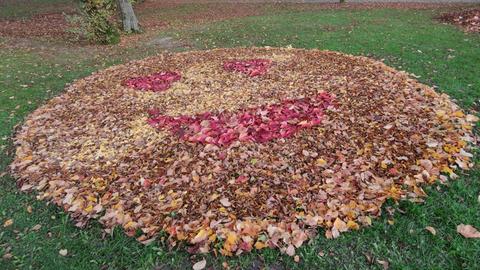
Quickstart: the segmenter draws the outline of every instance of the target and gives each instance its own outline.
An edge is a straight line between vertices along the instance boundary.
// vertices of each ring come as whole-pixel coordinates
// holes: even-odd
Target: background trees
[[[86,23],[86,28],[87,38],[95,43],[106,44],[111,44],[118,43],[120,39],[120,33],[118,21],[119,14],[123,23],[123,31],[128,32],[139,32],[140,30],[139,24],[133,9],[132,2],[131,0],[81,0],[81,10]]]

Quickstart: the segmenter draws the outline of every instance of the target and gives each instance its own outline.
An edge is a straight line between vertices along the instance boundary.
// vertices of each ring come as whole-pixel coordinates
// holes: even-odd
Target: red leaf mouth
[[[322,93],[313,98],[306,98],[290,100],[285,100],[279,103],[240,110],[236,112],[225,112],[215,113],[207,112],[191,116],[186,115],[174,116],[162,115],[156,109],[149,112],[151,118],[147,121],[150,125],[158,129],[167,129],[173,134],[186,141],[207,144],[212,144],[220,146],[227,146],[236,141],[245,142],[253,142],[264,143],[275,139],[292,137],[298,131],[320,125],[324,116],[324,110],[332,105],[333,97],[327,93]]]
[[[253,59],[249,60],[237,60],[229,61],[225,62],[223,66],[225,70],[230,71],[234,71],[243,73],[249,76],[249,77],[253,77],[263,75],[268,71],[268,69],[271,65],[271,61],[267,59]]]
[[[159,92],[164,91],[171,87],[172,83],[181,79],[180,73],[172,72],[169,71],[165,72],[160,72],[145,76],[136,77],[125,80],[123,83],[125,86],[139,90],[148,91]]]

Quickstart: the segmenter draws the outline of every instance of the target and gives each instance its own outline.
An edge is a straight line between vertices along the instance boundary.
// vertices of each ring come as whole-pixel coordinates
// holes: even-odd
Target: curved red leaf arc
[[[207,144],[212,144],[220,146],[227,146],[236,141],[245,142],[253,142],[262,143],[281,138],[288,138],[300,130],[320,125],[324,115],[324,110],[332,105],[333,97],[327,93],[322,93],[312,98],[306,98],[290,100],[285,100],[279,103],[240,110],[235,112],[223,112],[217,113],[207,112],[191,116],[186,115],[178,116],[173,116],[163,115],[157,110],[153,110],[149,111],[150,117],[147,122],[152,126],[158,129],[166,129],[186,141]]]
[[[160,72],[145,76],[136,77],[128,79],[123,82],[123,85],[131,88],[139,90],[148,91],[159,92],[164,91],[171,87],[172,83],[181,79],[181,75],[176,72],[166,71],[168,72]]]

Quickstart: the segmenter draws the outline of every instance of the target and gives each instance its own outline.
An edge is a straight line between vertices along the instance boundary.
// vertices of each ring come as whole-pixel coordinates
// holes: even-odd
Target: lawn
[[[325,239],[321,231],[317,238],[299,249],[300,263],[276,250],[265,250],[232,258],[228,258],[212,254],[191,256],[181,247],[169,249],[162,240],[145,247],[117,230],[111,235],[104,235],[99,224],[93,222],[85,229],[76,228],[66,213],[57,207],[35,199],[35,195],[20,193],[12,177],[8,175],[8,167],[13,155],[12,133],[27,115],[45,101],[61,92],[65,85],[94,71],[114,64],[156,53],[145,41],[132,49],[79,48],[70,45],[55,53],[37,47],[30,49],[26,45],[14,47],[0,38],[0,222],[12,219],[13,225],[0,228],[0,263],[2,269],[189,269],[193,263],[205,257],[213,269],[222,269],[225,262],[232,269],[340,269],[381,269],[388,264],[391,269],[480,269],[480,240],[464,238],[456,232],[456,225],[463,223],[480,228],[480,170],[477,163],[475,170],[469,171],[447,185],[438,185],[426,188],[428,196],[423,204],[389,202],[381,218],[374,220],[372,227],[344,234],[334,240]],[[384,60],[387,64],[410,73],[421,81],[451,96],[466,110],[480,110],[480,34],[465,34],[454,26],[442,24],[432,19],[439,10],[403,10],[395,9],[299,11],[285,9],[267,11],[264,15],[162,29],[156,35],[173,37],[197,49],[244,46],[271,46],[327,49]],[[436,236],[426,230],[427,225],[436,229]],[[59,255],[61,249],[68,250],[67,256]],[[175,8],[183,12],[189,8]],[[28,44],[35,44],[40,41],[36,40]]]

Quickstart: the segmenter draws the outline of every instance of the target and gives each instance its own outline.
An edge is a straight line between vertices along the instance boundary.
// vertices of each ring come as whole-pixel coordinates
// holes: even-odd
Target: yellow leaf
[[[383,161],[381,163],[381,168],[383,169],[387,169],[388,168],[388,164]]]
[[[201,229],[197,234],[192,240],[191,243],[194,244],[202,242],[207,239],[208,235],[209,235],[207,231],[205,229]]]
[[[318,166],[322,167],[326,165],[327,163],[324,159],[320,158],[316,160],[316,166]]]
[[[84,210],[86,212],[91,212],[93,209],[93,204],[92,206],[91,204],[87,206]]]
[[[264,248],[268,246],[264,243],[259,241],[257,241],[254,246],[255,246],[255,248],[259,250]]]
[[[233,232],[229,232],[227,235],[227,240],[226,238],[225,244],[232,245],[236,244],[236,243],[238,239],[237,234]]]
[[[124,225],[125,230],[126,229],[129,229],[137,227],[136,226],[136,222],[130,221],[128,222]]]
[[[449,167],[445,165],[444,165],[441,170],[441,172],[446,173],[450,175],[454,173],[452,169]]]
[[[338,218],[337,217],[333,224],[333,227],[337,229],[340,232],[344,232],[348,230],[347,224],[342,220]]]
[[[461,111],[460,110],[455,112],[454,111],[453,116],[458,117],[463,117],[466,115]]]
[[[355,222],[351,220],[350,219],[347,223],[347,227],[352,230],[358,230],[359,228],[359,224],[358,224]]]

